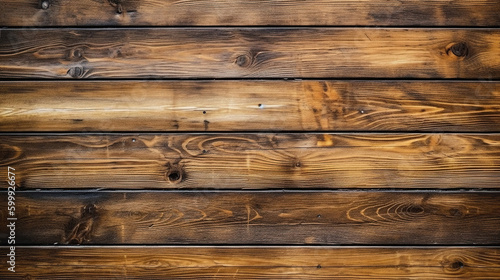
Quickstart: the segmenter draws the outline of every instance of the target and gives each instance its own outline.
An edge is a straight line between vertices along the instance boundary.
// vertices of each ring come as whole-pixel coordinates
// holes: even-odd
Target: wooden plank
[[[16,252],[19,256],[19,264],[15,274],[4,269],[0,270],[0,277],[11,279],[175,279],[330,279],[406,279],[496,279],[500,276],[500,249],[496,247],[477,248],[471,247],[427,247],[421,248],[393,247],[217,247],[83,247],[17,247]]]
[[[245,77],[272,78],[341,78],[345,77],[360,78],[465,78],[500,79],[500,29],[434,29],[332,28],[184,28],[128,29],[5,29],[0,34],[0,78],[199,78],[241,78]]]
[[[500,243],[500,192],[425,192],[337,191],[291,192],[221,191],[133,192],[129,191],[109,192],[22,192],[18,191],[16,195],[16,245],[84,244],[100,245],[181,244],[264,244],[275,245],[298,244],[364,244],[368,245],[385,244],[444,245],[469,244],[495,245]],[[7,236],[2,236],[1,243],[7,246]],[[6,205],[7,195],[2,195],[1,202]],[[0,211],[7,218],[7,207]]]
[[[392,1],[376,0],[359,2],[355,0],[265,1],[253,1],[235,0],[231,1],[213,0],[189,0],[185,1],[167,0],[146,0],[94,1],[90,0],[74,1],[54,1],[2,0],[3,8],[0,12],[0,26],[165,26],[268,25],[332,25],[343,26],[348,25],[395,26],[500,26],[500,6],[497,0],[472,0],[449,3],[445,0],[408,0]]]
[[[4,171],[8,165],[16,169],[18,185],[24,189],[47,188],[107,188],[130,189],[158,188],[162,189],[193,188],[239,189],[296,188],[472,188],[499,188],[500,162],[500,134],[303,134],[293,133],[289,134],[190,134],[178,135],[154,134],[44,135],[40,136],[8,135],[0,136],[0,165]]]
[[[224,81],[198,80],[194,81],[128,81],[56,82],[48,81],[0,82],[2,97],[0,101],[0,130],[16,132],[29,131],[263,131],[299,131],[343,131],[461,131],[500,132],[500,82],[408,81],[346,81],[326,80],[286,81],[258,80]]]

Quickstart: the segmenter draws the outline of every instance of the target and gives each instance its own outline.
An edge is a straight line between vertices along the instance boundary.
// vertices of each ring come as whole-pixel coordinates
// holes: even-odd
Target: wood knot
[[[236,64],[237,65],[241,67],[247,67],[251,65],[252,58],[249,55],[245,54],[246,55],[241,55],[237,57],[235,62]]]
[[[423,207],[419,205],[412,205],[407,208],[407,213],[416,214],[421,214],[425,212]]]
[[[40,6],[41,9],[46,10],[50,7],[50,5],[49,1],[45,0],[46,1],[41,1]]]
[[[68,60],[73,61],[79,61],[83,56],[83,49],[79,48],[75,48],[68,51],[66,56]]]
[[[467,44],[464,42],[460,42],[458,43],[453,43],[449,44],[446,48],[446,52],[448,56],[459,58],[463,59],[464,58],[468,55],[469,51]]]
[[[82,78],[84,74],[84,69],[81,65],[77,65],[79,66],[71,67],[67,72],[67,74],[74,78]]]
[[[445,259],[442,261],[442,265],[445,271],[449,273],[461,273],[461,270],[466,266],[464,262],[458,257],[454,257],[449,259]]]
[[[166,167],[167,169],[165,173],[165,179],[171,183],[178,183],[184,180],[185,176],[185,174],[182,167],[176,164],[173,164],[167,163]]]
[[[78,48],[77,48],[73,50],[73,57],[77,58],[81,58],[83,53],[83,50],[82,50]]]
[[[464,268],[465,264],[463,262],[459,260],[454,260],[456,261],[452,261],[447,264],[446,269],[450,272],[455,272],[459,271]]]
[[[97,207],[93,204],[88,204],[82,208],[81,213],[81,217],[78,219],[74,219],[69,222],[67,229],[68,234],[63,240],[62,244],[81,244],[85,241],[89,241],[90,237],[93,227],[95,221],[97,217]]]
[[[451,262],[450,268],[457,270],[458,270],[464,267],[464,263],[460,261],[456,261],[452,263]]]
[[[463,215],[462,211],[459,211],[461,210],[456,208],[452,208],[449,210],[450,216],[455,217],[462,217]]]

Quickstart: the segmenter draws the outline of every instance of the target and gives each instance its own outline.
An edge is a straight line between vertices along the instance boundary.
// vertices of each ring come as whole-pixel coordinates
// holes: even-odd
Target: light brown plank
[[[0,270],[0,277],[11,279],[188,279],[359,279],[496,279],[500,276],[500,249],[496,247],[477,248],[453,247],[414,248],[401,247],[270,247],[190,247],[29,247],[17,248],[19,263],[15,274],[4,269]]]
[[[338,192],[283,192],[279,191],[269,192],[207,192],[191,191],[175,192],[23,192],[18,191],[16,195],[16,245],[89,244],[95,245],[185,244],[264,244],[275,245],[298,244],[396,244],[435,245],[474,244],[491,245],[500,243],[500,192],[469,193],[427,192],[378,192],[374,191]],[[2,205],[7,205],[7,194],[0,198]],[[1,209],[2,217],[8,217],[6,207]],[[1,243],[7,246],[7,236],[2,236]],[[5,219],[1,222],[2,228],[7,228]]]
[[[158,134],[86,135],[62,135],[27,136],[5,135],[0,137],[0,167],[13,166],[18,173],[17,182],[23,189],[48,188],[109,188],[132,189],[155,188],[215,188],[220,189],[315,188],[499,188],[500,162],[500,134],[475,135],[471,134],[195,134],[173,135]]]
[[[500,4],[494,0],[472,0],[451,2],[444,0],[411,0],[389,1],[380,0],[364,1],[347,0],[269,1],[253,1],[235,0],[231,1],[211,0],[189,0],[185,1],[169,0],[110,0],[94,1],[90,0],[72,1],[54,1],[2,0],[3,8],[0,12],[0,26],[150,26],[198,26],[231,25],[332,25],[410,26],[499,26]]]
[[[203,81],[146,81],[38,82],[0,82],[2,97],[0,101],[0,130],[7,131],[205,131],[299,131],[342,131],[463,131],[500,132],[500,82],[486,82],[350,81],[244,81]]]
[[[5,29],[0,34],[0,78],[221,78],[266,77],[284,78],[288,77],[321,78],[365,77],[384,78],[461,78],[500,79],[500,29],[427,29],[337,28],[218,28],[159,28],[159,29]]]

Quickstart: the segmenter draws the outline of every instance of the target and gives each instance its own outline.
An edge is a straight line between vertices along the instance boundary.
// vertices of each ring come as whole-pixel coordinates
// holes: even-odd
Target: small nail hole
[[[136,142],[136,139],[134,138],[133,137],[132,142]]]
[[[317,218],[321,218],[321,215],[319,214],[318,213]]]
[[[203,114],[206,114],[206,111],[203,111]]]
[[[321,269],[322,267],[319,263],[317,266],[317,269]]]

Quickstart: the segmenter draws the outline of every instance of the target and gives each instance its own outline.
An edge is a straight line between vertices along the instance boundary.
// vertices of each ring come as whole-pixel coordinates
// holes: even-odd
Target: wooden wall
[[[228,0],[0,0],[0,171],[1,179],[0,208],[1,279],[449,279],[500,279],[500,2],[496,0],[449,1],[445,0],[341,0]],[[16,273],[8,271],[9,223],[15,217]],[[8,211],[8,182],[15,184],[15,215]],[[15,180],[8,180],[8,167],[14,168]]]

